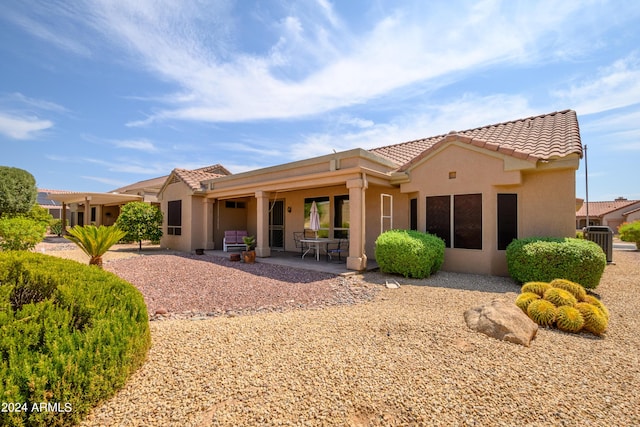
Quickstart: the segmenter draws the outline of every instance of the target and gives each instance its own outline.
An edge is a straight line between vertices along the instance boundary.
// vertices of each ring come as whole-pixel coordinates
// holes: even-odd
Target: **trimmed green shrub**
[[[0,218],[0,249],[7,251],[16,250],[29,250],[34,248],[36,244],[40,243],[44,238],[46,231],[46,226],[40,222],[32,219],[17,216],[15,217],[6,217]]]
[[[568,291],[579,301],[583,301],[587,295],[585,288],[579,284],[570,281],[565,279],[554,279],[550,284],[550,286]]]
[[[606,265],[606,256],[600,247],[594,242],[572,238],[541,238],[535,237],[514,240],[507,248],[506,253],[508,269],[511,277],[522,283],[533,281],[549,282],[556,278],[564,278],[580,284],[586,288],[593,289],[597,287]]]
[[[527,313],[532,320],[538,324],[542,326],[551,326],[555,323],[557,314],[557,309],[555,305],[550,302],[543,299],[539,299],[531,302],[528,307]]]
[[[542,297],[536,293],[530,292],[522,292],[516,299],[515,304],[526,313],[529,305],[532,301],[536,300]]]
[[[584,324],[584,319],[581,314],[580,311],[573,307],[568,306],[564,306],[558,307],[557,314],[557,320],[556,324],[558,328],[563,331],[573,333],[577,333],[583,328]]]
[[[379,235],[375,243],[375,254],[376,260],[381,272],[399,274],[408,277],[421,279],[427,277],[440,269],[444,261],[444,255],[445,245],[443,240],[434,235],[411,230],[391,230]]]
[[[1,252],[0,257],[0,367],[0,394],[3,402],[20,402],[26,412],[0,412],[0,426],[64,426],[77,423],[97,404],[113,395],[117,389],[121,388],[131,373],[143,364],[150,345],[148,316],[143,297],[135,287],[111,273],[72,261],[30,252]],[[38,411],[40,404],[57,405],[57,411]]]
[[[630,242],[634,242],[636,244],[636,248],[640,250],[640,221],[633,221],[635,222],[628,223],[626,222],[620,225],[618,229],[619,236],[622,241]]]
[[[550,284],[546,282],[528,282],[523,285],[521,289],[522,293],[530,292],[538,294],[541,297],[543,297],[546,291],[551,288]]]

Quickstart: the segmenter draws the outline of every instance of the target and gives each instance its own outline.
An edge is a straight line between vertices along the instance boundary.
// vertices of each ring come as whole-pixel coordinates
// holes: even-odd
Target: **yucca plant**
[[[97,227],[92,225],[86,226],[76,226],[70,229],[65,237],[80,247],[90,258],[89,265],[96,265],[102,269],[102,257],[113,245],[126,236],[126,233],[115,226],[102,226]]]

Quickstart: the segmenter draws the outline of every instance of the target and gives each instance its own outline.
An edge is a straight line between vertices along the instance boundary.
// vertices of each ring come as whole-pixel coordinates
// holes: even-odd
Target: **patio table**
[[[337,239],[323,238],[305,238],[300,240],[300,242],[309,246],[305,252],[303,253],[302,258],[304,259],[307,254],[313,249],[315,250],[316,260],[319,261],[320,250],[323,245],[326,254],[328,250],[328,245],[332,243],[337,243]]]

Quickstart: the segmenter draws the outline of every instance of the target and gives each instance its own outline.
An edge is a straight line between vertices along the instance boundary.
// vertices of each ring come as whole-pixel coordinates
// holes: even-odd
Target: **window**
[[[91,207],[91,222],[94,223],[96,222],[96,207]]]
[[[517,239],[518,234],[517,199],[517,194],[498,194],[497,204],[498,202],[497,210],[498,250],[505,250],[512,240]]]
[[[349,196],[347,195],[334,196],[334,238],[348,238],[348,234],[350,226],[350,213]]]
[[[482,249],[482,194],[471,194],[467,195],[454,195],[454,247],[468,249]]]
[[[381,194],[380,202],[381,206],[381,228],[380,232],[381,234],[393,228],[393,196],[388,194]]]
[[[449,248],[451,247],[451,207],[450,196],[435,196],[426,198],[426,232],[433,234],[441,238],[445,241],[445,246]]]
[[[414,198],[410,200],[410,229],[413,230],[417,230],[418,228],[417,221],[418,199]]]
[[[174,201],[168,201],[168,209],[167,222],[168,226],[167,233],[169,235],[174,235],[178,236],[181,235],[181,222],[182,200],[178,200]]]
[[[442,196],[432,196],[426,198],[426,231],[443,239],[447,248],[473,249],[482,249],[482,194],[469,194],[468,195]]]
[[[318,197],[314,198],[305,198],[304,211],[305,218],[304,221],[304,229],[310,229],[310,213],[312,204],[315,200],[318,211],[320,222],[320,228],[318,231],[318,237],[329,237],[330,215],[330,201],[329,197]]]
[[[246,206],[245,202],[227,201],[225,203],[225,207],[228,208],[234,209],[239,208],[237,209],[242,209],[246,208]]]

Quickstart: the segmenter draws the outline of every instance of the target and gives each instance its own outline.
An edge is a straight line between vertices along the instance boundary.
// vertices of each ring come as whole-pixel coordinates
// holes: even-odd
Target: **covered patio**
[[[344,258],[340,261],[336,259],[327,261],[325,256],[321,255],[319,261],[313,256],[302,258],[300,252],[280,251],[271,251],[269,257],[256,258],[256,263],[287,266],[288,267],[314,271],[338,275],[348,275],[357,274],[356,271],[348,269]],[[229,259],[231,253],[239,253],[239,251],[232,251],[226,252],[222,250],[205,250],[204,254]],[[378,268],[377,264],[371,259],[367,265],[367,272]]]
[[[48,193],[47,197],[52,200],[62,203],[62,215],[61,220],[65,225],[104,225],[109,226],[114,224],[120,212],[120,206],[130,202],[143,200],[143,196],[125,194],[109,193],[81,192],[70,192],[68,193]],[[66,212],[68,206],[74,218],[66,218]]]

